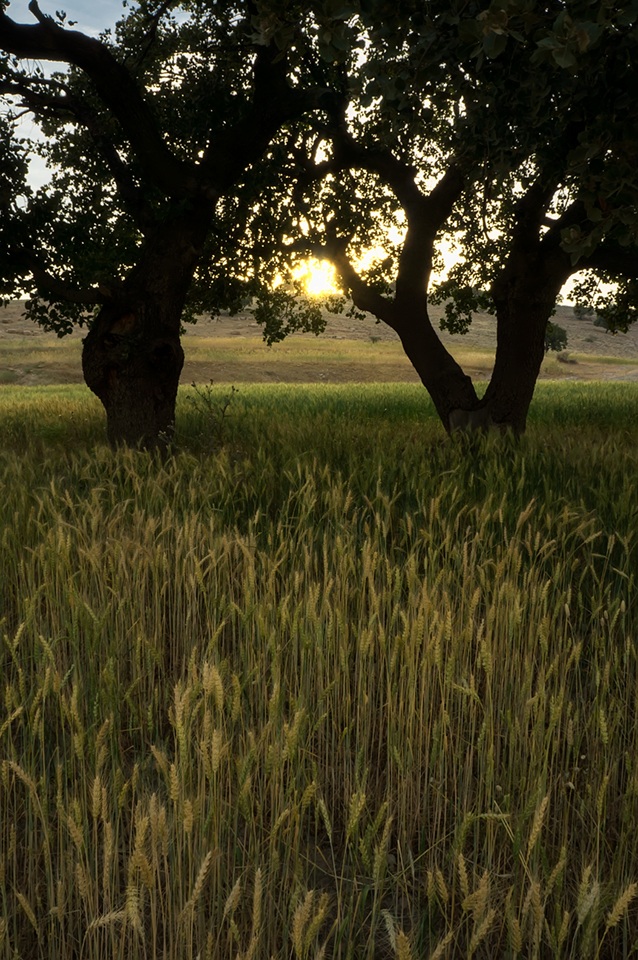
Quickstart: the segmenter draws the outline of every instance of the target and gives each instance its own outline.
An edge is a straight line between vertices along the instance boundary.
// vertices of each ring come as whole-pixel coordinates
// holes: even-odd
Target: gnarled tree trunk
[[[107,435],[110,443],[152,448],[165,446],[173,437],[177,391],[184,360],[180,339],[181,315],[207,227],[207,219],[198,213],[163,224],[147,241],[136,266],[123,283],[115,296],[102,308],[84,341],[82,362],[85,381],[102,402],[107,415]]]
[[[82,364],[86,383],[102,402],[107,415],[107,435],[110,443],[146,447],[162,446],[171,440],[174,429],[176,395],[184,359],[179,332],[183,302],[158,303],[149,296],[104,306],[84,341]]]

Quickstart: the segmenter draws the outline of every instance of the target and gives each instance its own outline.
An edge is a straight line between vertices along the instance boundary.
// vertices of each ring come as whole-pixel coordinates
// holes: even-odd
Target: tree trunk
[[[510,430],[519,435],[525,431],[528,413],[544,356],[545,331],[553,306],[514,301],[497,307],[497,347],[494,370],[483,400],[487,424],[503,430]]]
[[[176,396],[184,358],[179,332],[183,301],[171,305],[154,303],[148,297],[142,300],[104,306],[84,341],[82,360],[85,382],[101,401],[106,411],[108,440],[113,445],[124,444],[141,447],[165,446],[173,438]]]
[[[506,267],[501,278],[494,284],[492,292],[496,308],[497,326],[497,346],[494,370],[482,402],[488,425],[520,435],[525,431],[528,413],[545,352],[545,332],[562,285],[568,274],[564,255],[558,250],[545,257],[513,258]]]
[[[405,352],[432,399],[443,425],[448,432],[467,427],[473,417],[479,416],[480,403],[470,377],[466,375],[442,343],[431,324],[425,304],[413,304],[407,312],[403,306],[392,324],[400,337]]]
[[[137,263],[116,294],[101,310],[84,341],[82,364],[86,384],[101,400],[107,415],[107,435],[110,443],[152,448],[166,446],[173,437],[177,391],[184,360],[180,339],[181,315],[208,226],[208,217],[197,211],[163,223],[143,246]]]

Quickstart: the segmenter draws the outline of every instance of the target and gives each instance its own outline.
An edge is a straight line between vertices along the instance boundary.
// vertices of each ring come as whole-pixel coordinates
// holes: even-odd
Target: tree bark
[[[84,341],[82,362],[85,381],[102,402],[107,416],[107,438],[112,445],[124,444],[140,447],[164,446],[171,440],[174,430],[176,396],[184,358],[179,336],[180,320],[183,304],[173,303],[170,310],[167,305],[136,298],[131,302],[103,308]]]
[[[108,440],[113,445],[123,444],[144,448],[164,447],[171,441],[174,431],[176,398],[184,357],[180,341],[181,315],[207,228],[206,218],[199,214],[192,214],[165,223],[146,241],[136,265],[115,295],[100,311],[84,341],[82,361],[85,382],[101,401],[106,411]]]
[[[432,399],[441,421],[448,432],[467,426],[469,414],[479,409],[480,403],[471,380],[441,342],[429,319],[424,296],[421,303],[413,302],[407,311],[405,304],[394,304],[395,317],[392,325],[399,335],[404,350]],[[464,416],[458,417],[458,411],[462,411]]]
[[[514,300],[497,306],[497,347],[494,370],[483,400],[486,426],[509,430],[518,435],[524,433],[529,409],[544,356],[545,331],[554,306]]]
[[[482,402],[486,424],[519,435],[525,431],[528,413],[545,353],[545,333],[560,290],[570,272],[569,261],[559,248],[545,252],[540,246],[538,255],[521,256],[515,251],[492,288],[497,320],[497,346],[494,370]]]

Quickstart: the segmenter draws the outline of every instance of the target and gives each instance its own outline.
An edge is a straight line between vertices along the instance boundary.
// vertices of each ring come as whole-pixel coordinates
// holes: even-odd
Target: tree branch
[[[461,170],[453,163],[427,196],[421,195],[421,202],[407,218],[408,227],[400,256],[396,284],[396,302],[400,303],[426,296],[432,268],[436,236],[451,213],[454,205],[464,189],[464,180]]]
[[[396,287],[396,302],[425,297],[432,267],[434,245],[437,234],[449,216],[464,187],[464,176],[461,167],[453,161],[444,175],[429,194],[424,194],[417,185],[415,168],[396,157],[390,149],[379,143],[367,146],[358,143],[348,129],[345,115],[346,101],[337,99],[326,108],[331,122],[322,131],[324,138],[332,140],[334,153],[331,159],[315,164],[306,157],[297,157],[306,172],[299,179],[299,188],[303,189],[303,183],[314,182],[344,170],[360,169],[376,174],[393,192],[406,215],[407,231],[400,256]]]
[[[130,170],[121,157],[113,142],[112,136],[103,128],[100,117],[91,110],[88,104],[68,94],[57,96],[42,93],[30,87],[19,78],[10,83],[0,83],[0,94],[9,94],[19,97],[22,103],[30,112],[40,116],[52,115],[61,120],[72,120],[85,127],[109,169],[120,195],[128,211],[140,228],[144,230],[151,222],[151,209],[135,183]]]
[[[392,308],[392,302],[372,288],[356,271],[346,254],[348,238],[340,237],[318,242],[299,240],[290,247],[301,253],[331,262],[335,268],[345,289],[349,292],[353,302],[358,309],[371,313],[395,329],[395,321]]]
[[[148,29],[144,38],[145,44],[138,55],[133,64],[136,69],[140,67],[154,43],[157,35],[158,28],[162,18],[171,8],[177,4],[178,0],[166,0],[155,13],[151,16]]]
[[[634,247],[625,248],[612,241],[607,240],[590,254],[580,259],[577,265],[577,269],[585,268],[602,270],[612,276],[636,280],[638,276],[638,250]]]
[[[81,289],[60,279],[49,272],[45,266],[40,262],[32,251],[20,250],[11,258],[17,263],[27,268],[31,273],[38,292],[53,300],[82,304],[89,306],[107,302],[113,295],[112,291],[105,286]]]
[[[135,154],[150,180],[167,195],[183,195],[185,185],[193,175],[194,168],[175,156],[165,143],[148,104],[144,99],[136,82],[126,67],[119,63],[103,43],[80,32],[64,29],[40,11],[36,0],[32,0],[28,7],[38,21],[36,25],[19,24],[0,11],[0,49],[23,59],[37,59],[67,63],[83,71],[91,80],[100,98],[120,124]]]
[[[408,217],[419,214],[426,199],[415,183],[416,169],[396,158],[390,149],[378,143],[368,146],[360,145],[348,130],[345,119],[340,116],[335,120],[334,115],[331,123],[316,128],[317,137],[333,142],[333,157],[319,163],[315,163],[300,151],[296,151],[296,159],[305,172],[300,178],[300,184],[309,184],[320,181],[330,174],[336,174],[345,170],[358,169],[377,174],[382,181],[391,189]],[[328,111],[334,114],[334,103]]]
[[[233,126],[217,130],[206,148],[200,166],[202,173],[218,190],[223,191],[236,182],[249,165],[259,160],[273,137],[285,123],[298,118],[307,111],[319,107],[326,91],[319,88],[306,89],[293,87],[288,82],[286,59],[273,43],[256,46],[253,67],[253,93],[251,106],[245,117]]]
[[[570,227],[575,226],[586,221],[587,217],[584,203],[580,200],[573,200],[566,208],[561,215],[555,218],[551,219],[544,217],[540,220],[541,224],[549,228],[542,238],[541,243],[546,246],[550,245],[556,245],[560,243],[562,231]]]

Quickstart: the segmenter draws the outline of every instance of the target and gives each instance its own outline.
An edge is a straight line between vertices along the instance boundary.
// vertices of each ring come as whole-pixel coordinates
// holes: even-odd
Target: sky
[[[65,0],[39,0],[39,6],[43,13],[54,16],[57,10],[62,10],[67,13],[68,19],[77,21],[77,29],[92,35],[96,35],[107,27],[112,27],[118,18],[122,8],[121,0]],[[28,0],[11,0],[6,11],[11,18],[21,23],[35,23],[33,16],[28,9]]]
[[[92,36],[97,36],[106,28],[113,27],[123,10],[121,0],[39,0],[39,5],[42,12],[53,16],[60,10],[65,12],[69,21],[78,21],[74,28]],[[28,7],[29,0],[11,0],[5,12],[18,23],[32,24],[36,22]],[[33,186],[38,186],[48,181],[48,175],[43,161],[37,157],[33,157],[30,163],[30,173],[29,178]],[[30,119],[25,117],[23,124],[23,132],[25,136],[38,136],[37,128]]]

